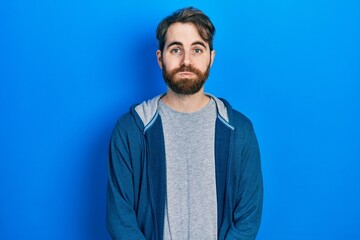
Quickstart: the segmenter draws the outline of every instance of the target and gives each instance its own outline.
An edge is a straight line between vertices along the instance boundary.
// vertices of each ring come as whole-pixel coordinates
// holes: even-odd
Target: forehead
[[[203,40],[200,35],[195,25],[191,23],[178,23],[178,22],[171,25],[170,26],[167,31],[166,36],[166,41],[165,45],[167,45],[172,42],[177,41],[175,42],[180,42],[185,45],[190,43],[190,45],[194,42],[200,41],[207,45],[209,44]]]

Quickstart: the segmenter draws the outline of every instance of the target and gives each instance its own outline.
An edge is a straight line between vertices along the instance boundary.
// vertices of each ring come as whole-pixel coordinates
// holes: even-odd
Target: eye
[[[199,48],[197,48],[193,50],[195,54],[199,54],[203,53],[203,50]]]
[[[173,54],[180,54],[181,53],[181,49],[179,48],[173,48],[173,50],[172,48],[170,52]]]

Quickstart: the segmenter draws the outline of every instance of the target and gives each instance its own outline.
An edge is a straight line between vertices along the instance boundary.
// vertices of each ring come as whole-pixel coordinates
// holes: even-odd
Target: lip
[[[189,72],[185,71],[187,72],[180,72],[177,74],[184,76],[190,76],[195,74],[193,72]]]

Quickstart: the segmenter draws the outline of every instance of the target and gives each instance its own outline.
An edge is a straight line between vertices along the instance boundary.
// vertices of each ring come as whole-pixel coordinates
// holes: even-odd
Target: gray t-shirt
[[[217,206],[216,189],[214,143],[215,135],[216,107],[214,100],[212,98],[209,103],[202,109],[193,113],[186,113],[178,112],[165,105],[161,100],[159,104],[159,113],[161,117],[164,131],[167,179],[167,196],[165,209],[164,234],[164,240],[182,240],[187,239],[202,240],[217,240]]]

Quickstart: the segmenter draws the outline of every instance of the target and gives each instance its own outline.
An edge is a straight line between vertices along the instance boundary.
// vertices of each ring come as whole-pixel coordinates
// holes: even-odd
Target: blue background
[[[353,0],[302,0],[188,1],[94,1],[67,0],[44,1],[11,0],[0,3],[0,91],[0,239],[92,239],[108,239],[105,224],[105,209],[107,170],[107,147],[112,128],[119,116],[128,110],[131,104],[147,99],[166,90],[156,60],[155,28],[162,18],[178,8],[191,5],[198,7],[209,15],[217,28],[214,45],[217,53],[205,91],[228,99],[232,105],[253,120],[261,149],[265,191],[263,219],[257,240],[360,239],[360,163],[359,144],[360,126],[360,2]]]

